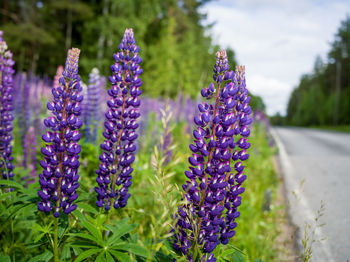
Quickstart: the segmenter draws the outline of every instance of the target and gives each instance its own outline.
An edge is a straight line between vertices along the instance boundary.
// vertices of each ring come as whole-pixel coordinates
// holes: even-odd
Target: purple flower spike
[[[87,89],[87,98],[86,113],[84,118],[85,130],[86,141],[95,143],[97,139],[97,129],[99,121],[99,105],[101,82],[101,77],[97,68],[93,68],[91,73],[89,75],[89,83]]]
[[[74,202],[78,197],[76,190],[79,186],[78,180],[79,178],[78,170],[79,166],[79,155],[81,148],[78,142],[81,136],[79,132],[82,122],[79,117],[81,110],[80,104],[84,98],[81,94],[80,78],[78,75],[78,63],[80,50],[76,48],[72,48],[68,52],[65,68],[59,80],[59,84],[52,87],[53,101],[48,103],[47,107],[53,114],[43,121],[45,125],[49,130],[41,137],[46,145],[40,149],[45,159],[40,161],[43,171],[39,176],[39,182],[42,188],[38,193],[41,199],[37,206],[40,211],[47,212],[54,210],[54,216],[58,217],[61,211],[67,214],[75,210],[77,206]]]
[[[35,128],[31,126],[27,131],[26,135],[25,135],[23,151],[23,161],[26,165],[27,169],[28,167],[30,171],[29,183],[34,183],[36,175],[37,168],[36,147],[37,143],[36,142]]]
[[[98,185],[95,189],[97,193],[97,198],[96,205],[99,207],[104,207],[107,212],[112,204],[115,209],[125,207],[130,196],[128,192],[131,183],[133,169],[131,166],[135,159],[134,153],[136,149],[136,144],[137,135],[136,130],[139,125],[136,120],[140,115],[139,111],[140,101],[138,97],[143,92],[139,89],[142,84],[140,77],[142,70],[139,65],[142,60],[138,55],[139,49],[135,42],[132,29],[126,29],[124,36],[119,47],[119,52],[113,55],[115,62],[111,67],[112,75],[108,78],[112,85],[108,92],[110,98],[107,103],[108,108],[105,114],[105,120],[104,124],[105,128],[103,135],[105,139],[101,146],[103,151],[99,158],[100,162],[99,168],[96,172],[97,176],[96,180]]]
[[[14,107],[13,104],[14,89],[13,86],[14,79],[13,78],[14,70],[13,68],[14,62],[12,59],[12,55],[11,51],[7,49],[7,45],[3,38],[3,33],[4,32],[0,31],[0,171],[3,178],[6,179],[13,177],[14,175],[13,171],[14,167],[12,163],[13,158],[12,153],[12,149],[11,142],[13,138],[12,134],[13,126],[12,122],[14,117],[12,112]]]
[[[247,139],[250,133],[249,126],[252,121],[250,116],[251,112],[249,104],[250,99],[246,86],[243,66],[237,67],[235,72],[229,70],[226,51],[221,51],[216,54],[216,61],[213,78],[216,83],[211,83],[208,88],[201,89],[201,95],[209,101],[198,104],[199,114],[193,118],[197,128],[193,131],[194,143],[189,146],[193,154],[189,159],[190,168],[185,173],[188,180],[183,186],[184,191],[183,202],[179,208],[174,229],[174,248],[191,258],[190,248],[194,246],[199,246],[204,254],[200,261],[217,261],[212,253],[218,244],[227,244],[230,238],[234,236],[236,224],[235,219],[241,214],[236,210],[241,203],[241,195],[244,191],[242,184],[246,177],[243,163],[249,156],[247,150],[250,146]],[[212,97],[214,101],[210,103]]]

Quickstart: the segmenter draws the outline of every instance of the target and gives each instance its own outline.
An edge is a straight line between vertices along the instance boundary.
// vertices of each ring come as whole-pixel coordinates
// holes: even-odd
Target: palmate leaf
[[[84,251],[81,253],[79,255],[74,261],[77,262],[83,261],[85,259],[93,255],[95,255],[102,251],[103,249],[99,248],[101,249],[91,249]]]

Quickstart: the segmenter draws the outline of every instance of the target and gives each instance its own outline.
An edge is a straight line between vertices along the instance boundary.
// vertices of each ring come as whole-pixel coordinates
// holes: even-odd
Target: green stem
[[[59,262],[58,245],[58,218],[55,218],[54,231],[54,244],[53,248],[54,256],[54,262]]]
[[[193,261],[196,261],[198,252],[197,243],[198,242],[195,242],[194,247],[193,257]]]

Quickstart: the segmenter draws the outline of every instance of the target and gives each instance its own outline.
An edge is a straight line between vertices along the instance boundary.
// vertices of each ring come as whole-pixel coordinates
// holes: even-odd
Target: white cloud
[[[269,78],[262,75],[253,75],[247,79],[247,85],[250,89],[252,93],[263,97],[264,101],[266,105],[275,105],[272,107],[267,107],[267,114],[273,114],[277,111],[282,112],[285,108],[286,103],[287,105],[288,99],[281,90],[287,91],[291,93],[292,87],[286,83],[278,80],[274,78]],[[249,74],[249,70],[247,68],[247,74]]]
[[[272,114],[278,112],[285,113],[287,102],[293,87],[297,85],[302,74],[311,72],[315,58],[319,53],[324,59],[330,47],[329,44],[332,40],[342,20],[350,13],[350,5],[339,0],[329,1],[262,0],[220,0],[205,5],[202,11],[208,14],[208,22],[217,22],[213,28],[214,41],[224,47],[232,47],[236,52],[238,62],[246,65],[247,71],[247,81],[252,92],[262,96],[267,107],[268,113]]]

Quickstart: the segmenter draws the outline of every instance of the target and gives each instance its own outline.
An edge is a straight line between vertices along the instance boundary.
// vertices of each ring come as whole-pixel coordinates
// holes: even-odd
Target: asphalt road
[[[298,243],[301,243],[300,238],[304,231],[306,221],[313,227],[315,223],[314,219],[321,204],[321,200],[325,202],[325,214],[321,218],[321,222],[326,224],[316,230],[314,236],[315,240],[327,237],[327,240],[315,243],[313,247],[313,262],[350,262],[350,134],[301,128],[273,128],[272,131],[279,149],[279,157],[286,186],[288,199],[290,206],[290,213],[293,223],[300,228],[299,240]]]

